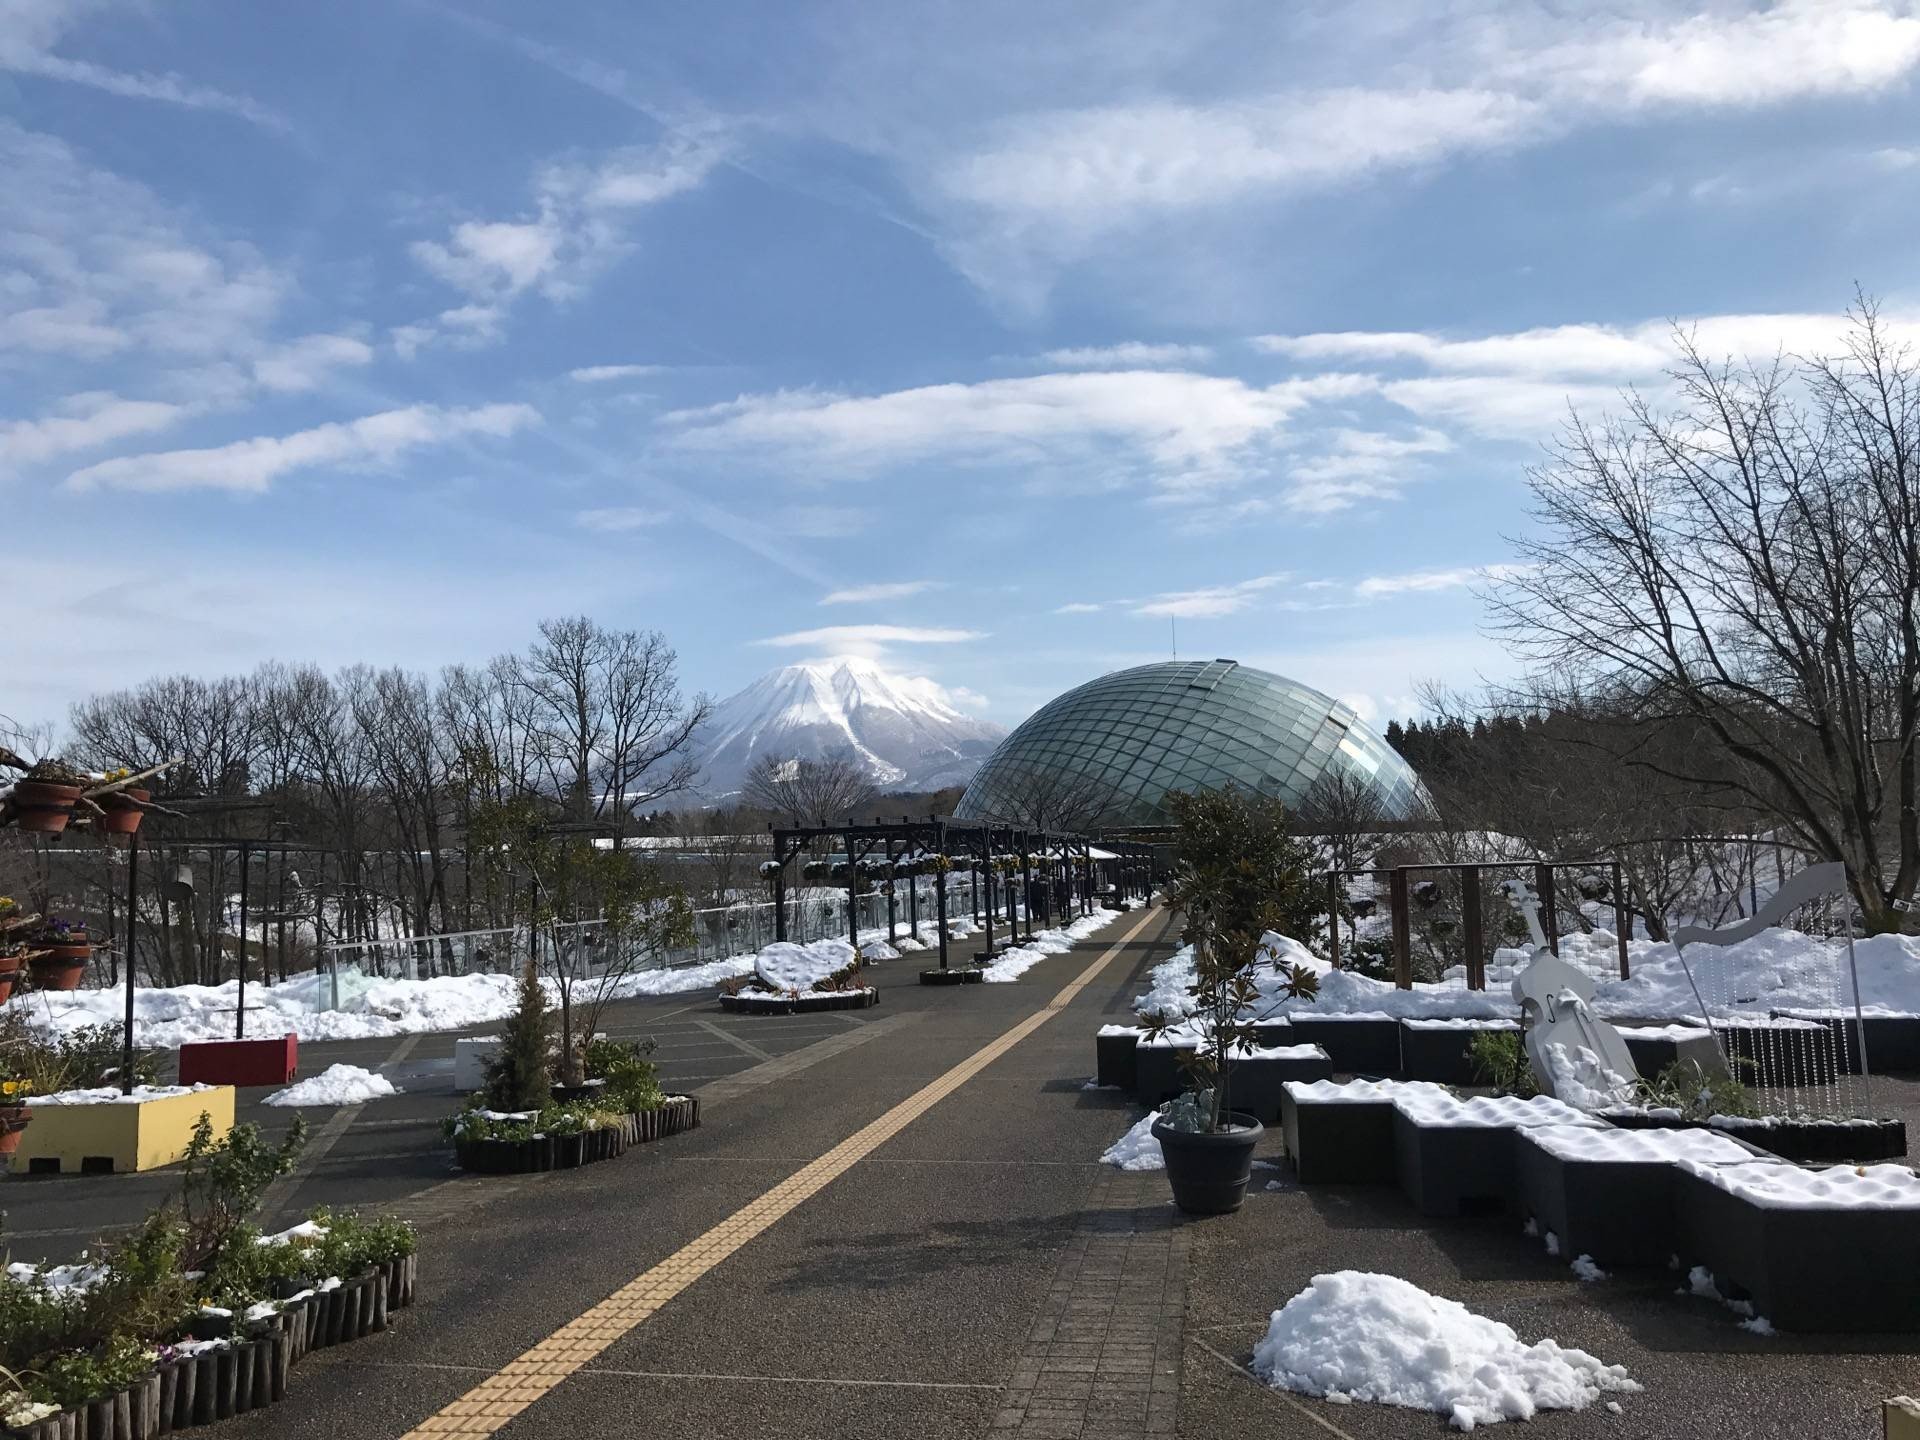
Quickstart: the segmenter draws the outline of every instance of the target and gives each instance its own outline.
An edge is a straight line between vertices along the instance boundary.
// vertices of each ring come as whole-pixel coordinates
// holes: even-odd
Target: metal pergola
[[[930,863],[942,878],[934,889],[941,970],[950,966],[946,874],[962,866],[971,873],[973,914],[984,916],[986,959],[995,954],[994,921],[1003,905],[1010,942],[1032,938],[1035,909],[1049,925],[1056,907],[1091,914],[1097,895],[1112,892],[1121,902],[1149,897],[1152,880],[1151,846],[986,822],[966,822],[929,816],[820,826],[772,827],[773,858],[768,868],[776,918],[776,940],[785,941],[788,865],[823,842],[839,847],[845,871],[849,942],[859,944],[859,897],[864,881],[885,877],[889,942],[897,938],[897,914],[892,879]],[[918,929],[918,887],[909,887],[910,927]],[[979,902],[982,876],[985,882],[984,913]]]

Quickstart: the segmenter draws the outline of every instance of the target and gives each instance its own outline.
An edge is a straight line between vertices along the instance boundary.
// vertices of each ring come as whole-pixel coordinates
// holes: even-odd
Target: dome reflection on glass
[[[1154,663],[1105,675],[1052,700],[1014,730],[978,771],[958,804],[955,817],[1067,829],[1091,823],[1109,826],[1170,824],[1164,798],[1170,792],[1236,785],[1270,795],[1298,810],[1323,777],[1342,776],[1382,820],[1412,818],[1424,794],[1415,773],[1350,707],[1297,682],[1227,660]]]

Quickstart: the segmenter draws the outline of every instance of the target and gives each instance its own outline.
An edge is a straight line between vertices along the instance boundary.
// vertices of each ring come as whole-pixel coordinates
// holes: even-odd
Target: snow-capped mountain
[[[750,766],[763,754],[812,759],[847,749],[868,766],[878,784],[887,789],[920,790],[965,783],[1007,732],[1001,726],[969,717],[956,708],[945,689],[931,679],[893,674],[863,657],[838,657],[775,669],[715,706],[698,741],[702,775],[699,789],[712,800],[723,800],[738,790]]]

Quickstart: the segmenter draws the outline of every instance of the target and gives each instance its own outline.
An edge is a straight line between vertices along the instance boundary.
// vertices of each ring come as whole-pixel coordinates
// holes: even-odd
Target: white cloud
[[[1069,369],[1152,368],[1205,364],[1214,357],[1210,346],[1194,344],[1124,342],[1109,346],[1054,349],[1043,353],[1040,357],[1045,363]]]
[[[1217,617],[1238,613],[1253,605],[1259,596],[1279,585],[1287,578],[1284,574],[1271,574],[1240,582],[1181,592],[1168,592],[1134,604],[1131,613],[1136,616],[1150,616],[1188,618]]]
[[[1511,142],[1535,130],[1535,104],[1521,97],[1473,89],[1389,91],[1352,88],[1207,106],[1155,103],[1052,112],[1008,121],[998,142],[947,165],[937,179],[945,197],[964,204],[1089,232],[1126,220],[1139,211],[1168,211],[1229,201],[1251,190],[1322,183],[1377,169],[1422,163],[1455,151]]]
[[[1786,0],[1762,10],[1736,14],[1697,14],[1663,25],[1622,18],[1600,22],[1591,34],[1509,60],[1507,74],[1517,84],[1538,85],[1562,101],[1589,105],[1604,112],[1652,107],[1754,107],[1803,97],[1875,93],[1906,77],[1920,61],[1920,20],[1900,7],[1831,0]]]
[[[34,464],[70,452],[95,448],[118,440],[170,428],[188,413],[188,407],[167,402],[127,399],[105,391],[69,396],[60,407],[61,412],[34,420],[0,422],[0,470]]]
[[[348,422],[334,422],[284,436],[258,437],[217,447],[119,457],[79,470],[68,477],[67,486],[78,491],[102,488],[143,491],[173,491],[204,488],[243,493],[263,493],[282,475],[316,466],[355,466],[390,461],[411,450],[471,436],[500,438],[539,421],[538,413],[524,404],[496,404],[467,409],[443,409],[425,404],[379,413]]]
[[[1508,375],[1586,375],[1632,379],[1656,370],[1672,356],[1665,324],[1635,326],[1630,332],[1604,325],[1574,324],[1471,339],[1451,340],[1420,332],[1347,332],[1259,336],[1252,342],[1265,352],[1305,361],[1383,363],[1408,361],[1439,370],[1484,372]]]
[[[254,380],[266,389],[285,392],[307,391],[325,383],[337,368],[367,365],[375,357],[372,347],[360,339],[339,334],[314,334],[274,348],[253,363]]]
[[[1521,573],[1527,567],[1511,564],[1495,564],[1482,567],[1463,567],[1425,570],[1363,579],[1354,586],[1355,594],[1366,599],[1412,593],[1430,593],[1461,589],[1480,582]]]
[[[110,355],[143,353],[194,360],[246,360],[261,351],[290,281],[249,247],[204,239],[144,187],[94,166],[65,143],[0,119],[0,173],[6,176],[7,219],[0,236],[0,349],[94,361]]]
[[[928,579],[902,582],[878,583],[833,590],[821,598],[820,604],[826,605],[875,602],[906,598],[940,587],[940,582]]]
[[[663,372],[668,367],[648,364],[607,364],[572,369],[568,373],[570,380],[583,383],[598,383],[649,376]]]
[[[1366,393],[1377,383],[1365,377],[1328,375],[1289,380],[1263,388],[1232,378],[1177,372],[1125,371],[1064,374],[937,385],[865,397],[807,391],[747,395],[726,404],[667,415],[682,447],[746,450],[819,462],[845,472],[934,457],[1018,465],[1030,475],[1040,463],[1092,468],[1109,481],[1123,460],[1142,470],[1159,485],[1190,495],[1239,483],[1251,450],[1281,441],[1288,420],[1315,402],[1346,400]]]
[[[475,304],[496,308],[533,289],[556,301],[576,296],[599,271],[627,252],[633,212],[696,188],[725,156],[725,145],[715,136],[679,135],[657,146],[624,148],[587,160],[572,160],[546,165],[535,178],[533,203],[525,213],[504,219],[469,219],[454,223],[444,239],[416,241],[410,248],[414,259],[436,277],[467,294]]]
[[[810,649],[822,654],[867,656],[876,658],[885,654],[889,648],[900,645],[955,644],[986,638],[986,632],[965,629],[872,624],[815,628],[768,637],[750,642],[757,646]]]
[[[671,518],[669,512],[637,507],[605,507],[576,511],[573,517],[574,524],[582,528],[604,533],[628,532],[657,525]]]
[[[53,53],[55,46],[83,11],[100,7],[77,0],[12,0],[0,10],[0,70],[70,83],[126,98],[151,100],[192,108],[231,113],[272,128],[285,129],[285,121],[250,98],[198,85],[177,75],[127,72]]]
[[[1053,613],[1064,615],[1098,613],[1104,608],[1101,604],[1090,602],[1070,602],[1056,608]]]

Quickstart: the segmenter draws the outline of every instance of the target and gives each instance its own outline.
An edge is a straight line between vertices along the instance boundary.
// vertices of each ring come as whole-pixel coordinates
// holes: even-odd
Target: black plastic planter
[[[1292,1044],[1318,1044],[1328,1055],[1336,1073],[1389,1077],[1396,1076],[1401,1069],[1400,1028],[1397,1018],[1367,1015],[1359,1016],[1321,1015],[1293,1012],[1289,1017]]]
[[[1332,1079],[1333,1068],[1324,1051],[1313,1045],[1293,1045],[1285,1048],[1294,1053],[1280,1054],[1259,1053],[1231,1058],[1226,1078],[1223,1099],[1233,1110],[1250,1114],[1264,1123],[1278,1123],[1281,1119],[1282,1099],[1286,1083]]]
[[[763,992],[743,991],[738,994],[722,993],[718,998],[723,1011],[746,1014],[783,1015],[865,1008],[878,1005],[879,991],[869,987],[850,991],[819,992],[793,996],[779,996]]]
[[[1532,1217],[1541,1231],[1556,1235],[1562,1257],[1586,1254],[1602,1264],[1664,1266],[1679,1248],[1673,1218],[1673,1162],[1684,1157],[1710,1162],[1746,1162],[1759,1158],[1748,1148],[1724,1137],[1696,1130],[1620,1132],[1615,1130],[1552,1126],[1516,1131],[1515,1170],[1520,1209]]]
[[[1285,1146],[1302,1184],[1392,1184],[1396,1178],[1393,1095],[1363,1081],[1333,1087],[1293,1084],[1283,1087],[1281,1117]]]
[[[1911,1279],[1920,1269],[1920,1211],[1842,1207],[1763,1206],[1717,1185],[1704,1174],[1716,1168],[1680,1164],[1673,1169],[1675,1210],[1682,1264],[1704,1264],[1728,1298],[1749,1298],[1756,1312],[1783,1330],[1823,1332],[1909,1332],[1920,1330],[1920,1289]]]
[[[1158,1120],[1152,1127],[1152,1134],[1160,1142],[1175,1203],[1183,1212],[1202,1215],[1231,1213],[1241,1208],[1250,1179],[1253,1153],[1264,1130],[1259,1121],[1250,1115],[1234,1111],[1225,1118],[1235,1128],[1206,1134],[1177,1130]]]
[[[1698,1065],[1703,1074],[1710,1076],[1725,1073],[1725,1063],[1710,1033],[1703,1029],[1682,1032],[1676,1027],[1665,1026],[1645,1029],[1622,1027],[1619,1031],[1640,1076],[1651,1079],[1676,1063],[1685,1062]]]
[[[1715,1129],[1782,1158],[1801,1163],[1859,1163],[1902,1159],[1907,1153],[1906,1123],[1897,1119],[1829,1119],[1772,1117],[1751,1121],[1733,1117],[1716,1117],[1707,1123]]]
[[[1475,1036],[1484,1033],[1519,1033],[1519,1023],[1508,1020],[1429,1020],[1403,1019],[1400,1023],[1399,1045],[1402,1075],[1409,1081],[1428,1081],[1453,1085],[1468,1085],[1476,1083],[1470,1049]]]
[[[1255,1043],[1261,1048],[1273,1048],[1295,1044],[1298,1038],[1294,1035],[1290,1022],[1283,1016],[1254,1022]]]
[[[962,965],[943,968],[935,967],[920,971],[919,980],[921,984],[939,986],[981,983],[985,973],[978,965]]]
[[[1096,1036],[1096,1084],[1131,1092],[1135,1087],[1136,1074],[1135,1053],[1139,1039],[1144,1032],[1136,1027],[1119,1025],[1103,1026]]]
[[[1874,1073],[1920,1071],[1920,1015],[1867,1015],[1858,1021],[1866,1046],[1866,1069]],[[1824,1025],[1835,1035],[1835,1049],[1844,1073],[1861,1073],[1860,1048],[1855,1035],[1856,1018],[1851,1011],[1774,1010],[1773,1018],[1807,1020]]]

